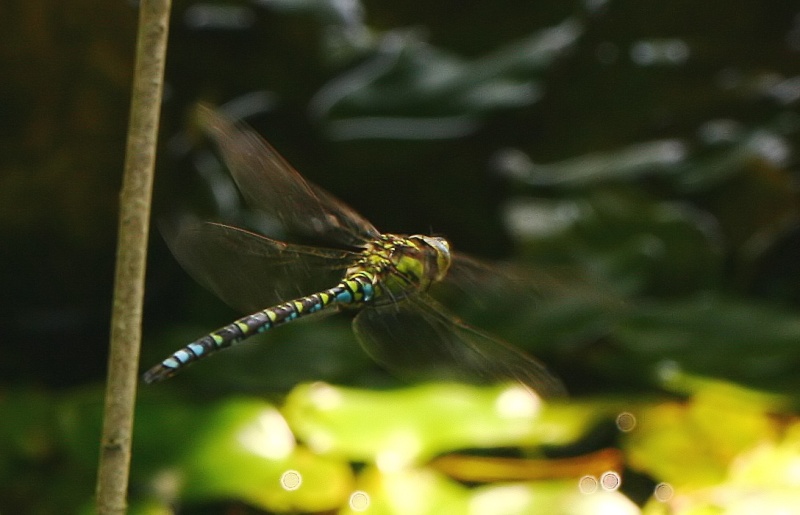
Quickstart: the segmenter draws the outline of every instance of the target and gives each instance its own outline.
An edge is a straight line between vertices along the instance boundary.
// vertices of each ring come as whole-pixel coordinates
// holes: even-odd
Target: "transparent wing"
[[[291,233],[338,246],[358,246],[379,236],[378,231],[366,220],[348,206],[317,186],[306,181],[272,146],[244,124],[237,124],[208,107],[200,106],[199,113],[201,124],[215,142],[239,189],[249,205],[262,211],[280,222]]]
[[[505,343],[466,325],[444,311],[440,305],[424,294],[406,299],[398,303],[366,308],[355,317],[353,324],[354,330],[365,351],[377,362],[389,370],[402,376],[414,379],[453,379],[474,382],[491,382],[517,380],[545,397],[562,396],[565,390],[561,382],[538,361],[519,350]]]
[[[443,299],[448,306],[452,304],[464,304],[466,309],[476,309],[495,315],[499,312],[507,312],[508,308],[520,304],[535,305],[544,300],[589,294],[588,286],[579,291],[580,280],[575,272],[570,272],[569,281],[550,273],[539,270],[524,269],[508,264],[490,263],[462,254],[454,253],[451,266],[444,280],[433,285],[431,292],[437,299]]]
[[[528,344],[548,347],[594,341],[607,335],[617,322],[619,314],[626,311],[625,302],[605,283],[591,277],[576,267],[541,267],[533,268],[508,264],[488,263],[463,255],[456,255],[445,279],[431,287],[429,294],[442,303],[464,320],[479,327],[488,327],[513,342],[525,337]]]
[[[289,244],[275,240],[235,227],[217,223],[199,222],[191,217],[163,224],[161,230],[170,249],[179,262],[195,280],[213,292],[229,305],[245,313],[250,313],[302,296],[332,287],[342,279],[348,266],[358,259],[358,254],[351,252]]]

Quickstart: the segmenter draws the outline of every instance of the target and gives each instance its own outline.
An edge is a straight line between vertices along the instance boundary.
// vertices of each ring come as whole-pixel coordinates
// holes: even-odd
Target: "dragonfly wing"
[[[453,299],[483,311],[506,310],[508,306],[513,304],[536,305],[547,299],[561,298],[583,293],[578,291],[579,280],[573,272],[569,277],[570,281],[540,270],[532,270],[502,263],[490,263],[462,254],[454,253],[451,266],[444,280],[432,286],[431,293],[437,298],[447,299],[447,306]]]
[[[378,237],[379,233],[369,222],[347,205],[319,187],[307,181],[267,142],[245,124],[235,123],[209,107],[201,106],[199,112],[203,127],[215,142],[239,189],[249,205],[262,211],[279,221],[289,232],[331,244],[355,247]]]
[[[456,254],[444,280],[431,286],[429,294],[465,320],[480,327],[492,327],[503,336],[515,341],[522,335],[530,335],[529,342],[536,345],[552,345],[558,342],[566,345],[594,341],[608,335],[627,308],[624,301],[606,284],[576,267],[541,266],[534,268],[502,263],[488,263],[466,256]]]
[[[200,222],[191,218],[184,218],[170,223],[162,224],[161,228],[168,245],[177,260],[194,279],[213,292],[229,305],[243,312],[253,312],[292,299],[331,287],[343,278],[347,268],[359,257],[351,252],[289,244],[275,240],[235,227],[216,223]]]
[[[354,330],[365,351],[377,362],[389,370],[402,376],[414,379],[449,379],[484,382],[516,380],[545,397],[561,396],[566,392],[563,385],[543,364],[519,350],[478,330],[463,323],[448,313],[432,299],[426,296],[418,296],[393,304],[389,304],[363,309],[354,320]]]

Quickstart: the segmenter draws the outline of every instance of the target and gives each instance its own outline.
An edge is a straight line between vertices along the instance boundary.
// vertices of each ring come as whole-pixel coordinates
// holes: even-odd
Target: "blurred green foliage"
[[[410,514],[447,513],[551,513],[555,514],[640,513],[632,498],[644,502],[643,513],[748,512],[739,509],[766,506],[778,511],[798,505],[796,464],[800,458],[800,424],[781,396],[768,395],[731,384],[686,376],[679,382],[685,398],[614,399],[599,397],[545,403],[519,386],[476,387],[452,384],[430,384],[396,390],[376,391],[337,387],[322,383],[303,384],[291,391],[280,408],[257,398],[233,397],[213,402],[181,402],[176,396],[146,392],[139,403],[131,491],[131,513],[170,513],[170,506],[183,505],[180,511],[205,513],[200,507],[241,502],[238,513],[317,512]],[[7,396],[0,406],[5,417],[16,422],[1,427],[3,468],[0,473],[7,508],[43,513],[91,511],[91,481],[96,459],[102,393],[98,390],[55,398],[18,392]],[[32,477],[19,477],[35,463],[48,472],[47,494],[34,505],[20,504],[37,493],[18,488]],[[586,452],[605,431],[608,444],[615,442],[623,452],[611,461]],[[436,456],[447,456],[448,466],[442,468]]]
[[[281,2],[175,2],[157,200],[163,213],[194,204],[228,221],[248,221],[224,171],[193,145],[186,114],[199,99],[221,104],[253,123],[302,173],[348,202],[385,231],[443,233],[458,250],[508,261],[529,272],[530,282],[511,288],[473,277],[474,291],[447,292],[462,316],[539,356],[565,380],[574,397],[541,406],[534,395],[503,403],[504,388],[438,384],[397,387],[355,347],[346,320],[330,319],[288,327],[191,369],[169,383],[143,390],[137,414],[131,496],[131,513],[750,513],[798,512],[798,365],[800,361],[800,241],[797,184],[800,23],[794,2],[530,2]],[[18,45],[0,50],[7,79],[0,86],[0,224],[4,320],[0,356],[0,513],[90,513],[101,415],[99,382],[105,360],[118,183],[121,168],[136,13],[131,4],[38,1],[9,6],[0,27]],[[149,272],[144,365],[236,316],[186,280],[156,235]],[[596,452],[618,448],[610,464]],[[455,465],[439,468],[442,454]]]

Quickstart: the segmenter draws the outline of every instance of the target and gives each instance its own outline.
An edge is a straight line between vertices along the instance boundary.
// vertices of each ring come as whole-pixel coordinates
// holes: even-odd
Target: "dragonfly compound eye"
[[[425,264],[426,275],[434,282],[441,281],[446,275],[451,263],[451,253],[449,243],[445,239],[438,237],[420,235],[416,235],[409,238],[409,239],[419,243],[417,244]]]

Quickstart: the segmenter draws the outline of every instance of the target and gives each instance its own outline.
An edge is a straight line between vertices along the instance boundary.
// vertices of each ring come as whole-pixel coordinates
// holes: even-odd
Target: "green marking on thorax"
[[[398,298],[415,291],[425,291],[432,283],[442,279],[449,268],[451,258],[447,242],[443,239],[424,236],[413,236],[407,237],[385,234],[381,238],[370,243],[363,252],[363,257],[357,265],[348,270],[347,276],[359,272],[366,272],[373,276],[376,289],[376,296],[387,294]]]

